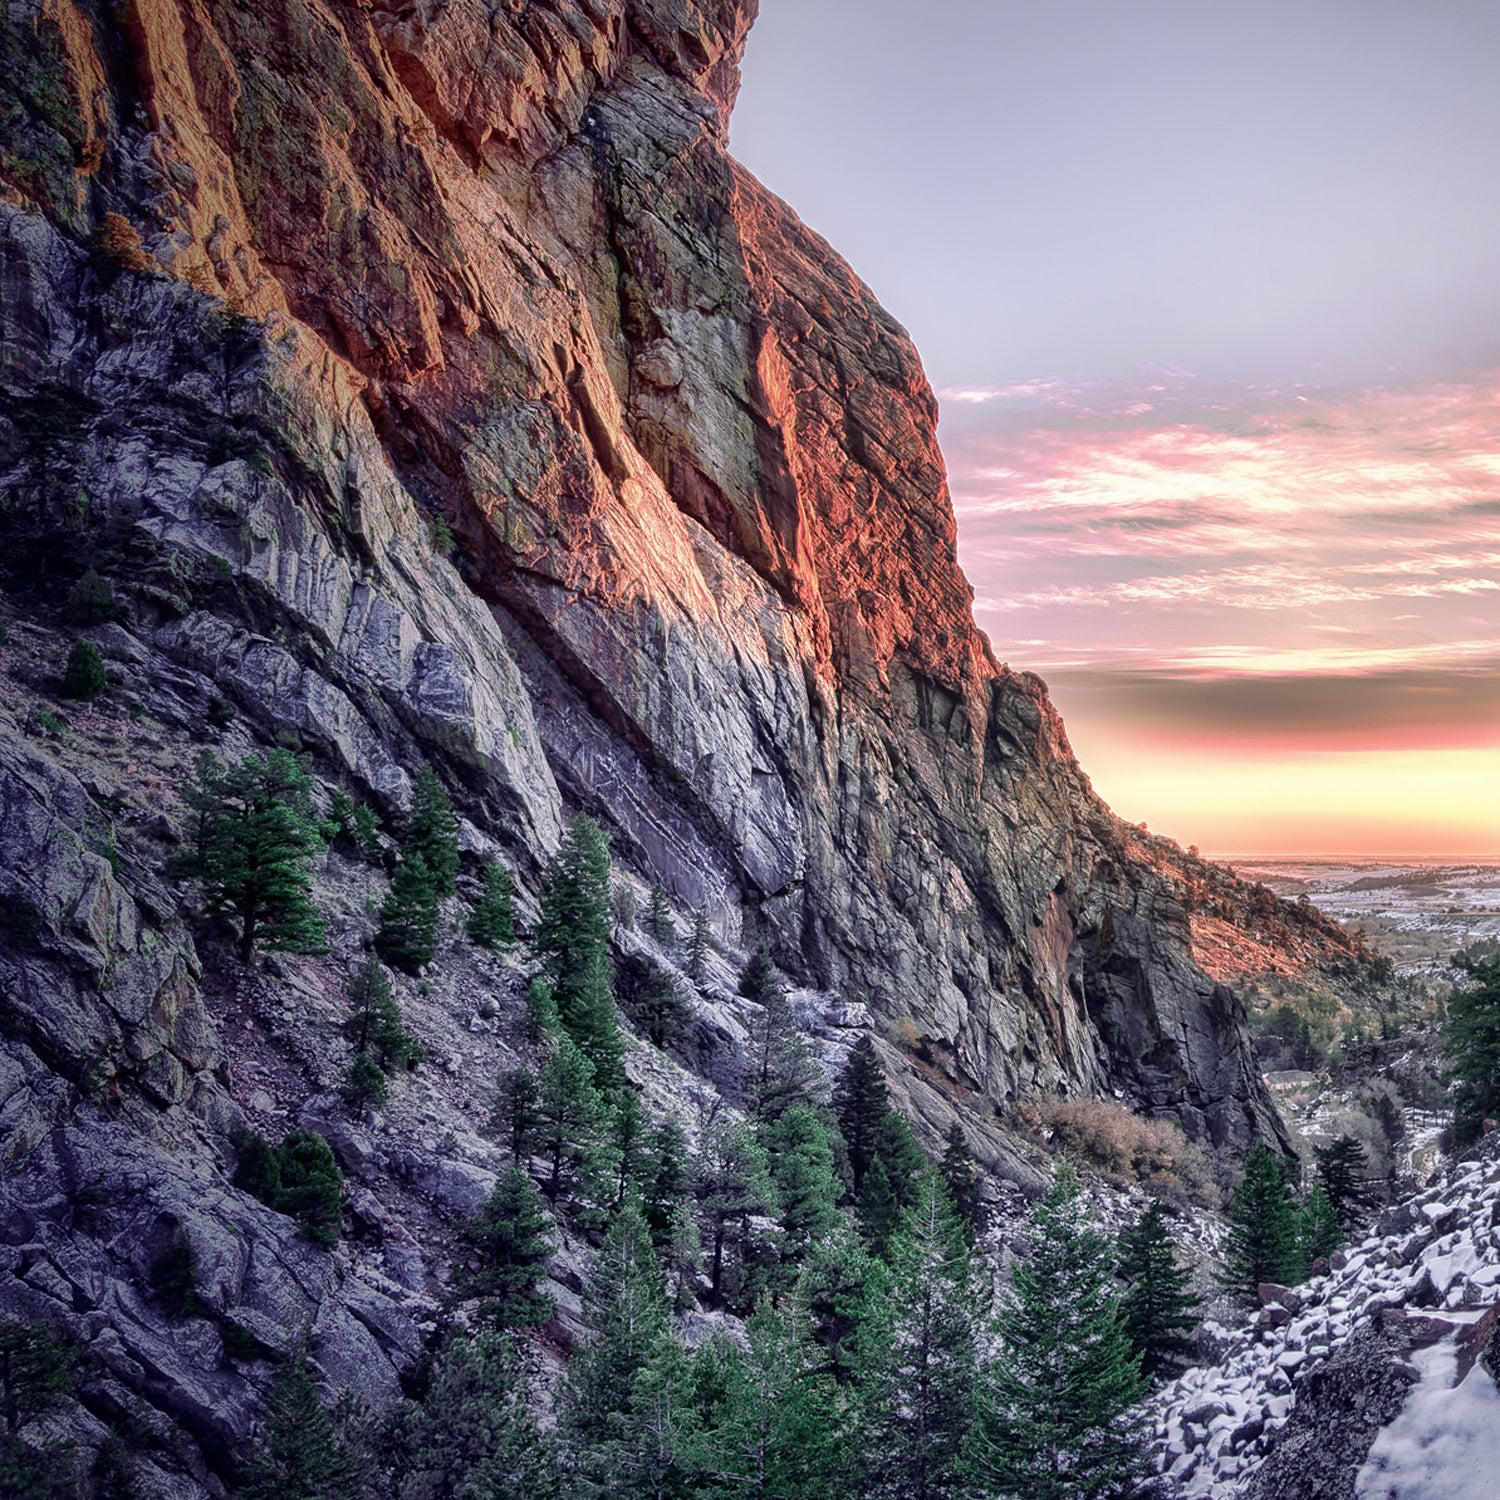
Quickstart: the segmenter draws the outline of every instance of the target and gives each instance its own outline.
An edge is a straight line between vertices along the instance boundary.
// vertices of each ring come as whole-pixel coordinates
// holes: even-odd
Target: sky
[[[1084,769],[1118,814],[1215,854],[1500,856],[1500,191],[1500,7],[1489,0],[1026,0],[761,0],[730,136],[733,153],[835,245],[911,332],[942,404],[941,436],[977,618],[1000,658],[1046,678]]]

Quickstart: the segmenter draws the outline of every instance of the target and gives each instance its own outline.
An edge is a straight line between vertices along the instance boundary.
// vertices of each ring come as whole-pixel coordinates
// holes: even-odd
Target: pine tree
[[[640,1197],[646,1185],[646,1176],[652,1166],[648,1120],[636,1089],[626,1086],[617,1091],[610,1102],[606,1134],[615,1174],[615,1184],[611,1207],[618,1207],[629,1196]]]
[[[1346,1133],[1325,1146],[1315,1147],[1314,1152],[1320,1181],[1345,1236],[1358,1232],[1368,1222],[1372,1196],[1367,1185],[1368,1157],[1362,1143]]]
[[[300,1127],[289,1132],[277,1150],[279,1186],[274,1208],[297,1219],[306,1238],[323,1247],[333,1246],[339,1238],[342,1201],[342,1175],[326,1138]]]
[[[39,1441],[18,1435],[23,1426],[64,1406],[76,1388],[75,1354],[44,1324],[25,1322],[0,1315],[0,1494],[20,1500],[73,1500],[80,1494],[77,1451],[71,1440],[47,1437]]]
[[[853,1383],[858,1363],[859,1332],[866,1310],[877,1303],[886,1274],[883,1264],[871,1256],[851,1230],[837,1226],[825,1240],[812,1246],[805,1257],[796,1292],[797,1301],[808,1310],[814,1340],[823,1351],[827,1370],[841,1387]]]
[[[552,1300],[540,1292],[552,1253],[551,1221],[531,1180],[514,1162],[501,1176],[492,1194],[466,1227],[466,1239],[478,1252],[482,1263],[467,1281],[467,1294],[486,1298],[481,1316],[497,1329],[517,1329],[545,1323],[553,1314]]]
[[[1196,1310],[1202,1300],[1191,1292],[1191,1272],[1179,1264],[1167,1231],[1162,1205],[1155,1200],[1121,1239],[1120,1273],[1130,1286],[1120,1305],[1124,1327],[1146,1380],[1170,1379],[1191,1360],[1196,1345],[1190,1335],[1197,1325]]]
[[[268,949],[304,953],[323,952],[324,920],[311,903],[307,862],[325,847],[311,812],[311,778],[291,753],[276,748],[263,757],[252,755],[227,768],[206,750],[195,761],[195,780],[184,796],[199,818],[195,850],[186,862],[187,871],[202,878],[211,911],[235,917],[240,923],[239,954],[243,963],[252,963],[258,942]]]
[[[593,1082],[593,1066],[565,1032],[558,1037],[554,1051],[542,1073],[537,1104],[539,1145],[548,1162],[547,1196],[554,1205],[565,1196],[593,1201],[600,1196],[598,1178],[603,1168],[603,1133],[607,1123],[607,1110]]]
[[[97,646],[87,640],[74,643],[67,660],[60,689],[64,697],[91,703],[103,693],[107,685],[107,677],[102,656]]]
[[[712,933],[706,908],[699,908],[695,913],[687,960],[687,973],[694,984],[701,986],[706,978],[708,957],[712,949]]]
[[[412,808],[403,821],[401,844],[404,859],[421,858],[430,875],[436,898],[441,899],[453,895],[459,865],[458,822],[441,781],[429,765],[425,764],[416,781]]]
[[[694,1385],[704,1422],[693,1443],[693,1468],[707,1493],[722,1496],[772,1497],[776,1500],[830,1500],[849,1493],[842,1416],[834,1382],[815,1368],[817,1354],[809,1340],[806,1313],[793,1303],[781,1309],[763,1303],[746,1323],[747,1351],[721,1333],[701,1346],[694,1358]]]
[[[1500,1118],[1500,959],[1459,958],[1457,965],[1467,980],[1455,988],[1448,1002],[1448,1024],[1445,1045],[1450,1068],[1454,1106],[1453,1142],[1459,1149],[1479,1139],[1487,1119]]]
[[[273,1208],[280,1194],[281,1182],[279,1153],[260,1132],[250,1131],[240,1144],[238,1160],[232,1181],[234,1186],[251,1194]]]
[[[746,1084],[747,1110],[757,1121],[770,1122],[791,1105],[814,1098],[822,1081],[821,1072],[799,1028],[779,983],[763,988],[762,1013],[752,1025],[752,1045]]]
[[[439,913],[437,889],[433,876],[421,854],[411,854],[400,861],[381,909],[379,926],[372,944],[377,952],[392,967],[414,976],[431,960],[436,950]]]
[[[497,1083],[496,1103],[491,1124],[500,1135],[514,1162],[521,1162],[529,1156],[536,1142],[541,1116],[538,1105],[539,1091],[537,1080],[529,1068],[520,1066],[501,1071]]]
[[[874,1255],[886,1259],[892,1238],[901,1220],[902,1208],[893,1188],[883,1160],[877,1156],[866,1172],[856,1205],[857,1219],[866,1244]]]
[[[694,1172],[695,1193],[711,1250],[710,1277],[712,1294],[717,1298],[726,1287],[725,1248],[736,1252],[729,1285],[732,1295],[742,1296],[746,1290],[746,1274],[755,1260],[750,1218],[775,1213],[778,1206],[764,1151],[749,1129],[742,1125],[718,1122],[705,1132]]]
[[[496,860],[487,860],[483,874],[483,893],[472,911],[467,926],[467,936],[478,946],[504,952],[513,945],[516,935],[516,920],[513,882],[509,873]]]
[[[512,1335],[483,1330],[471,1337],[453,1337],[436,1360],[425,1401],[408,1403],[396,1414],[386,1446],[397,1457],[391,1492],[394,1500],[556,1500],[561,1488],[552,1441],[538,1430],[528,1395],[526,1375],[520,1351]]]
[[[837,1203],[839,1187],[829,1129],[817,1112],[805,1103],[795,1103],[762,1128],[760,1136],[766,1152],[771,1178],[777,1193],[782,1240],[781,1254],[784,1261],[798,1262],[810,1247],[829,1233],[838,1219]]]
[[[654,883],[651,888],[645,925],[649,933],[662,945],[669,946],[676,942],[676,930],[666,892],[660,883]]]
[[[685,1362],[671,1334],[664,1277],[651,1246],[649,1231],[638,1205],[628,1202],[616,1215],[585,1288],[584,1317],[591,1338],[576,1349],[564,1383],[558,1421],[572,1456],[573,1492],[584,1497],[677,1495],[693,1420]]]
[[[950,1126],[945,1143],[945,1150],[938,1169],[956,1216],[966,1238],[971,1245],[984,1227],[985,1211],[979,1188],[978,1170],[961,1126],[956,1120]]]
[[[615,1014],[609,960],[611,925],[609,890],[610,849],[604,833],[590,818],[581,815],[574,821],[542,886],[539,921],[531,941],[551,988],[561,1023],[595,1065],[600,1087],[612,1090],[623,1076],[621,1042]]]
[[[741,995],[759,1005],[765,1005],[772,996],[783,994],[779,977],[776,971],[766,944],[762,942],[756,944],[739,976],[738,987]]]
[[[1236,1190],[1229,1211],[1229,1234],[1224,1259],[1223,1285],[1248,1302],[1254,1302],[1260,1283],[1289,1284],[1300,1280],[1305,1269],[1299,1253],[1297,1209],[1288,1184],[1282,1159],[1258,1141],[1247,1157],[1243,1179]]]
[[[891,1191],[903,1205],[913,1200],[915,1179],[926,1165],[905,1121],[891,1107],[884,1071],[871,1036],[865,1032],[856,1043],[834,1090],[834,1108],[847,1150],[854,1196],[859,1201],[868,1169],[877,1158],[882,1161]]]
[[[1133,1494],[1141,1476],[1141,1438],[1126,1413],[1141,1393],[1142,1381],[1123,1323],[1114,1284],[1114,1253],[1108,1237],[1093,1227],[1075,1173],[1064,1163],[1050,1194],[1032,1213],[1036,1241],[1032,1258],[1017,1264],[995,1320],[997,1353],[981,1378],[979,1409],[968,1452],[969,1466],[978,1483],[1000,1494],[1035,1500],[1089,1500]]]
[[[691,1196],[692,1174],[684,1132],[676,1120],[669,1117],[652,1134],[647,1157],[642,1170],[642,1207],[651,1233],[653,1245],[661,1254],[671,1241],[677,1208]]]
[[[372,1055],[360,1050],[346,1069],[342,1079],[341,1092],[346,1103],[351,1110],[358,1111],[368,1108],[383,1109],[388,1101],[389,1085],[385,1073]]]
[[[357,1500],[363,1486],[365,1466],[361,1456],[347,1440],[334,1416],[319,1400],[305,1353],[300,1351],[279,1367],[266,1396],[266,1413],[239,1492],[247,1500]]]
[[[622,1005],[633,1024],[654,1045],[664,1050],[679,1043],[691,1034],[696,1013],[673,972],[646,958],[631,956],[626,959],[620,974],[620,995]]]
[[[862,1448],[865,1478],[863,1494],[874,1500],[943,1500],[968,1494],[962,1457],[972,1420],[972,1393],[978,1368],[970,1254],[939,1177],[928,1172],[920,1185],[917,1203],[892,1240],[889,1253],[890,1275],[882,1280],[879,1299],[865,1311],[859,1345],[859,1373],[863,1411]]]
[[[1345,1241],[1346,1236],[1333,1205],[1323,1185],[1320,1181],[1314,1184],[1298,1213],[1299,1265],[1309,1267],[1313,1261],[1330,1256]]]
[[[372,1054],[383,1069],[405,1066],[419,1059],[423,1051],[420,1043],[402,1024],[401,1008],[383,966],[375,956],[367,956],[350,985],[349,996],[352,1014],[345,1024],[345,1034],[361,1054]]]

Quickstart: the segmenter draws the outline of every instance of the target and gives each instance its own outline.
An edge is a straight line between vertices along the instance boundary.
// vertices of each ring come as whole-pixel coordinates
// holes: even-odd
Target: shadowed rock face
[[[139,569],[214,569],[212,591],[156,591],[155,645],[218,684],[268,729],[291,728],[374,796],[399,805],[419,755],[444,760],[472,820],[507,847],[525,875],[555,844],[564,806],[606,817],[621,855],[733,931],[750,910],[790,971],[912,1025],[951,1076],[990,1104],[1032,1087],[1115,1088],[1216,1143],[1280,1131],[1243,1036],[1238,1002],[1194,967],[1180,888],[1090,791],[1039,679],[998,666],[972,621],[926,379],[908,338],[837,255],[725,154],[726,125],[754,0],[509,0],[497,6],[137,0],[125,9],[45,0],[24,19],[60,82],[15,125],[0,241],[4,463],[33,506],[15,526],[17,556],[118,545]],[[140,274],[82,248],[107,210],[130,218],[158,269]],[[89,493],[88,538],[64,527],[65,494]],[[452,565],[426,542],[438,517],[457,539]]]

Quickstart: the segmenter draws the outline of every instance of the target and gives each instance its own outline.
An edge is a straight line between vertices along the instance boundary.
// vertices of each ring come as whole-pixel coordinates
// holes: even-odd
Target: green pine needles
[[[1091,1500],[1130,1495],[1141,1478],[1141,1437],[1125,1415],[1143,1391],[1138,1356],[1133,1352],[1115,1286],[1115,1247],[1095,1226],[1073,1169],[1065,1163],[1049,1196],[1033,1212],[1035,1243],[1031,1258],[1017,1264],[995,1322],[1000,1351],[982,1380],[983,1395],[970,1453],[975,1478],[1001,1494],[1036,1500]]]
[[[1188,1364],[1196,1349],[1192,1335],[1198,1323],[1197,1310],[1202,1300],[1191,1291],[1191,1271],[1179,1263],[1166,1226],[1165,1214],[1160,1202],[1155,1200],[1120,1240],[1120,1273],[1130,1285],[1122,1303],[1123,1323],[1131,1345],[1139,1357],[1143,1376],[1152,1381],[1171,1378]]]
[[[1457,987],[1448,1002],[1447,1054],[1453,1086],[1453,1138],[1455,1147],[1468,1146],[1483,1133],[1486,1120],[1500,1118],[1500,959],[1459,958],[1458,965],[1468,981]]]
[[[197,815],[196,845],[186,861],[187,872],[202,879],[209,910],[239,922],[239,956],[246,965],[253,962],[257,948],[300,953],[323,953],[325,922],[311,901],[308,862],[326,848],[311,809],[312,778],[298,759],[282,748],[226,766],[206,749],[197,756],[194,781],[185,798]]]
[[[621,1082],[623,1046],[615,1011],[610,960],[612,925],[609,845],[605,834],[591,818],[581,814],[573,823],[542,885],[539,919],[531,942],[562,1025],[593,1065],[599,1086],[609,1091]]]

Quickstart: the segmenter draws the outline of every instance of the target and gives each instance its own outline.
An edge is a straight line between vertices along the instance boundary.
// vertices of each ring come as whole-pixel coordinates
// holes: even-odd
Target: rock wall
[[[17,0],[3,47],[10,88],[0,212],[0,453],[13,503],[4,520],[18,573],[66,579],[98,557],[127,581],[152,642],[274,731],[294,731],[336,771],[394,807],[421,756],[442,760],[471,823],[531,876],[573,807],[605,817],[623,858],[733,935],[752,920],[795,976],[869,1005],[883,1026],[906,1022],[952,1080],[989,1105],[1030,1089],[1117,1090],[1218,1144],[1280,1129],[1253,1068],[1237,1000],[1194,967],[1180,881],[1140,857],[1078,768],[1040,680],[999,667],[973,624],[935,432],[936,408],[911,342],[834,252],[726,155],[726,124],[754,0],[458,0],[446,6],[226,0]],[[109,212],[139,232],[140,255],[91,248]]]

